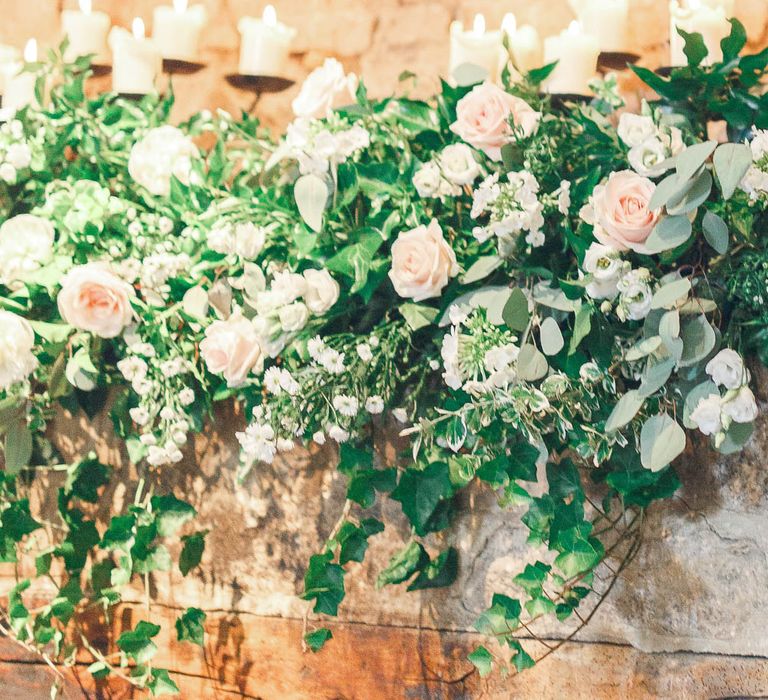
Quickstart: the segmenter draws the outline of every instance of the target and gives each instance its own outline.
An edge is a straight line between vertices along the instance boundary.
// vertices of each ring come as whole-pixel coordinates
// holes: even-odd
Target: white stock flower
[[[717,385],[721,385],[729,389],[735,389],[746,383],[748,379],[745,367],[741,356],[735,351],[729,348],[722,350],[709,361],[705,368],[706,371]]]
[[[6,153],[5,159],[11,166],[17,170],[21,170],[30,166],[32,157],[31,150],[27,144],[21,143],[15,143],[10,145]]]
[[[189,184],[192,177],[192,162],[199,154],[197,146],[179,129],[169,124],[149,130],[133,147],[130,154],[128,166],[129,173],[134,180],[155,195],[168,196],[170,192],[171,177],[174,176],[185,184]]]
[[[443,177],[452,184],[461,186],[473,183],[480,174],[480,167],[474,157],[472,149],[464,143],[457,143],[445,147],[440,154],[438,160]]]
[[[270,288],[281,304],[288,304],[300,298],[306,293],[307,287],[307,280],[300,274],[287,270],[275,273]]]
[[[137,425],[142,426],[146,425],[149,420],[149,414],[148,410],[144,407],[140,407],[130,408],[129,413],[131,418]]]
[[[619,137],[625,145],[631,148],[639,145],[647,139],[656,135],[657,129],[653,119],[649,116],[641,115],[625,112],[620,117],[617,132]]]
[[[721,416],[721,397],[714,393],[700,399],[690,416],[691,421],[695,424],[702,433],[706,435],[712,435],[718,433],[722,429]]]
[[[758,409],[754,395],[750,388],[743,385],[731,399],[726,396],[726,400],[722,404],[723,413],[732,419],[735,423],[749,423],[755,420],[758,414]]]
[[[592,275],[592,281],[586,285],[586,293],[593,299],[614,299],[618,292],[618,282],[622,269],[622,262],[618,251],[609,246],[594,242],[585,253],[582,269]]]
[[[32,373],[37,366],[37,361],[33,351],[35,339],[33,329],[27,320],[8,311],[0,310],[0,390],[6,389],[12,385],[25,379]]]
[[[6,220],[0,227],[0,283],[10,287],[14,282],[23,282],[25,275],[38,269],[52,259],[55,233],[53,225],[49,220],[29,214],[21,214]]]
[[[304,271],[303,276],[306,283],[306,289],[304,293],[304,302],[311,312],[316,315],[321,315],[325,313],[335,304],[339,297],[340,289],[339,285],[327,270],[308,269]]]
[[[412,180],[414,186],[419,196],[425,198],[434,197],[438,195],[442,179],[439,167],[435,162],[429,162],[422,165],[415,173]]]
[[[278,316],[282,329],[286,332],[297,332],[304,328],[309,318],[309,310],[304,303],[297,301],[282,307],[278,311]]]

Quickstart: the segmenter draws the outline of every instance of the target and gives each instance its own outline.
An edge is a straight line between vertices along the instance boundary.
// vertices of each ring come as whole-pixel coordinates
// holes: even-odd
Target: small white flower
[[[179,401],[183,406],[187,406],[193,403],[195,399],[194,391],[190,388],[185,388],[180,391],[179,396]]]
[[[139,357],[133,356],[129,356],[117,362],[117,368],[126,380],[130,382],[137,378],[143,378],[146,376],[148,368],[147,363]]]
[[[139,439],[142,445],[149,446],[155,445],[157,442],[156,437],[151,433],[146,433],[141,435]]]
[[[0,164],[0,179],[9,184],[14,184],[17,179],[17,171],[15,167],[7,162],[3,162],[5,163]]]
[[[735,423],[749,423],[755,420],[758,414],[758,408],[753,393],[749,387],[742,386],[732,398],[726,396],[726,400],[722,404],[723,413],[732,419]]]
[[[146,425],[149,420],[149,414],[148,410],[144,407],[136,407],[129,410],[130,417],[137,425],[142,426]]]
[[[173,421],[176,417],[176,413],[172,407],[168,406],[164,406],[160,412],[160,418],[166,421]]]
[[[0,310],[0,390],[6,389],[16,383],[25,380],[35,369],[38,363],[33,351],[35,340],[34,332],[29,322],[22,317],[8,311]]]
[[[368,413],[375,415],[382,413],[384,409],[384,401],[382,397],[377,395],[367,397],[365,404],[365,408]]]
[[[264,228],[255,226],[253,223],[240,223],[235,226],[233,236],[233,251],[240,257],[247,260],[254,260],[262,250],[266,241],[266,233]]]
[[[169,218],[165,216],[161,216],[158,221],[158,227],[161,233],[166,235],[172,232],[173,228],[173,221]]]
[[[226,223],[220,223],[213,228],[208,232],[207,239],[208,247],[215,252],[226,255],[234,252],[235,245],[232,227]]]
[[[347,442],[351,434],[346,430],[337,425],[332,425],[328,430],[328,435],[334,440],[338,443],[342,443]]]
[[[6,161],[17,170],[21,170],[30,166],[32,157],[31,150],[27,144],[21,143],[14,143],[9,146],[6,155]]]
[[[558,198],[558,210],[562,215],[566,216],[569,214],[571,203],[571,193],[570,195],[571,183],[567,180],[562,180],[559,188],[556,193]]]
[[[278,315],[282,329],[286,332],[297,332],[304,328],[309,318],[309,311],[306,305],[301,302],[297,301],[282,307],[278,311]]]
[[[405,409],[401,407],[392,410],[392,414],[395,419],[400,423],[404,423],[408,421],[408,417],[407,413]]]
[[[312,438],[315,443],[319,445],[324,445],[326,441],[325,433],[321,431],[318,431],[313,434]]]
[[[282,452],[286,452],[291,451],[295,448],[295,444],[293,440],[288,439],[284,438],[278,438],[276,445],[278,451]]]
[[[278,397],[282,393],[283,389],[281,385],[280,376],[281,373],[279,368],[275,367],[269,367],[264,374],[264,384],[268,392]]]
[[[334,408],[340,413],[345,416],[354,417],[359,413],[359,402],[357,398],[350,396],[341,394],[334,397],[332,403]]]
[[[690,416],[691,421],[696,425],[703,434],[708,435],[712,435],[719,432],[722,428],[721,419],[721,397],[714,393],[700,399]]]
[[[710,375],[715,383],[728,389],[736,389],[748,381],[747,373],[741,356],[734,350],[727,348],[722,350],[708,362],[705,368],[706,372]]]
[[[311,358],[316,361],[320,360],[322,354],[326,348],[324,341],[319,336],[315,336],[308,341],[307,346],[307,350]]]
[[[438,162],[443,175],[450,183],[461,186],[473,183],[480,174],[480,168],[470,147],[463,143],[455,143],[444,148],[439,157]]]
[[[370,362],[373,358],[373,354],[370,345],[367,343],[361,343],[356,346],[356,351],[361,360],[365,362]]]
[[[651,308],[652,291],[648,282],[651,273],[645,268],[639,268],[635,270],[631,270],[622,276],[617,285],[620,295],[620,301],[622,312],[626,319],[633,320],[641,320],[647,316]]]

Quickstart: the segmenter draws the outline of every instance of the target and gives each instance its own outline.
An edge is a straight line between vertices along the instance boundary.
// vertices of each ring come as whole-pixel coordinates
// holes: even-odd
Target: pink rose
[[[131,301],[134,296],[134,290],[129,284],[115,275],[103,264],[96,262],[72,268],[64,277],[57,301],[60,314],[65,321],[76,328],[86,331],[103,338],[113,338],[118,336],[126,326],[130,324],[134,317]]]
[[[201,355],[209,371],[223,376],[227,381],[229,387],[236,387],[243,384],[251,369],[263,367],[263,354],[259,336],[253,324],[238,311],[225,320],[216,320],[206,329],[205,337],[200,344]]]
[[[606,183],[595,188],[591,201],[591,212],[584,218],[594,224],[594,235],[599,242],[621,251],[629,249],[639,253],[648,253],[645,242],[659,220],[660,210],[649,210],[649,204],[656,188],[652,181],[629,170],[624,170],[610,175]]]
[[[451,277],[456,276],[459,270],[454,251],[445,240],[441,228],[434,218],[427,227],[423,225],[409,231],[400,233],[391,250],[392,256],[392,266],[389,275],[397,294],[418,301],[439,296]]]
[[[509,94],[494,84],[487,82],[477,86],[457,103],[457,119],[450,127],[452,131],[469,144],[481,150],[492,159],[496,161],[501,160],[501,147],[512,139],[517,130],[525,137],[530,136],[537,128],[541,115],[530,107],[524,100]],[[515,130],[510,126],[510,118]]]

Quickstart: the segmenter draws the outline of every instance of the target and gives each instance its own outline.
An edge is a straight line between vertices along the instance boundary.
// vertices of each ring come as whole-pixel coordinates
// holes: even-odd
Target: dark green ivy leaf
[[[182,537],[183,546],[179,560],[179,568],[183,576],[186,576],[191,570],[199,565],[205,548],[205,537],[209,531],[206,530]]]
[[[123,632],[117,640],[117,647],[138,664],[142,664],[150,660],[157,650],[157,646],[150,640],[160,632],[160,626],[144,621],[140,621],[134,630]]]
[[[172,494],[168,494],[163,496],[153,496],[151,500],[152,510],[156,518],[158,536],[163,537],[168,537],[173,536],[182,525],[196,515],[196,510],[189,504],[177,498]]]
[[[449,586],[454,583],[458,570],[458,555],[456,550],[452,546],[439,555],[421,570],[419,574],[408,587],[407,590],[411,591]]]
[[[321,628],[309,633],[304,636],[304,640],[312,652],[316,653],[320,651],[328,640],[332,639],[332,634],[330,630],[326,628]]]
[[[197,608],[192,607],[185,610],[181,617],[176,620],[175,625],[177,633],[177,637],[179,641],[188,641],[202,647],[204,640],[204,624],[206,617],[205,612]]]
[[[151,678],[147,684],[147,688],[149,689],[153,696],[169,695],[178,694],[180,690],[176,683],[170,677],[169,672],[165,669],[153,669]]]
[[[442,462],[435,462],[427,466],[424,470],[408,469],[401,475],[398,485],[391,494],[391,498],[401,503],[403,511],[413,526],[417,534],[424,535],[428,530],[427,525],[430,518],[436,510],[441,500],[449,498],[452,492],[448,466]]]
[[[325,553],[313,555],[310,559],[309,566],[305,574],[304,585],[305,589],[301,596],[305,600],[315,599],[314,612],[335,616],[338,612],[338,606],[345,596],[344,579],[344,569],[337,564],[331,563],[333,556],[329,551]]]

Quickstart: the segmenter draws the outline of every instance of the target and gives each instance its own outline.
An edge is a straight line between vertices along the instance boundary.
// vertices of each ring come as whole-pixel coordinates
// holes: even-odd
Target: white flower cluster
[[[646,317],[650,311],[653,290],[651,285],[652,275],[646,267],[632,269],[630,263],[622,260],[619,251],[609,246],[594,241],[586,252],[581,266],[584,273],[589,275],[590,279],[585,288],[590,297],[597,300],[605,300],[601,308],[605,314],[611,309],[611,303],[618,298],[616,313],[621,320],[640,320]]]
[[[6,220],[0,227],[0,283],[14,290],[21,286],[26,277],[50,261],[53,255],[55,232],[53,224],[47,219],[28,214],[21,214]]]
[[[163,305],[170,295],[171,290],[167,281],[184,273],[190,268],[190,257],[185,253],[167,252],[157,252],[142,259],[138,273],[143,295],[147,302],[157,305]],[[172,244],[168,241],[168,248],[172,248]]]
[[[23,125],[21,121],[15,119],[0,126],[0,181],[10,185],[16,184],[19,178],[19,173],[33,167],[33,161],[37,159],[40,143],[40,138],[26,138]]]
[[[242,259],[252,261],[256,259],[265,245],[267,233],[274,228],[274,223],[267,226],[257,226],[250,222],[241,222],[233,223],[225,221],[219,221],[207,235],[208,247],[215,252],[226,255],[236,255]]]
[[[545,203],[539,197],[539,183],[533,175],[526,171],[508,173],[506,182],[499,182],[499,175],[495,173],[484,180],[474,192],[471,218],[476,219],[489,214],[489,222],[482,226],[476,226],[473,230],[473,234],[477,240],[484,242],[494,235],[498,238],[500,255],[507,257],[516,251],[518,235],[522,232],[526,233],[525,241],[533,248],[544,245],[545,237],[542,229],[545,223],[544,214]],[[564,182],[553,196],[558,202],[559,210],[567,212],[570,205],[569,183]]]
[[[663,163],[685,149],[681,130],[673,126],[657,125],[652,116],[625,112],[620,117],[618,128],[618,135],[622,142],[629,148],[628,159],[631,167],[640,175],[647,177],[657,177],[670,168]]]
[[[300,174],[309,174],[324,175],[370,144],[370,133],[364,128],[357,124],[335,131],[327,128],[327,124],[303,118],[295,119],[288,127],[283,147],[279,152],[280,156],[298,161]]]
[[[0,310],[0,390],[5,390],[13,385],[26,379],[37,367],[37,360],[33,352],[35,338],[33,330],[29,322],[22,317],[4,310]]]
[[[753,392],[748,386],[749,374],[740,355],[732,349],[723,349],[709,361],[705,369],[716,386],[725,389],[724,395],[714,390],[707,395],[700,398],[689,416],[691,420],[703,434],[715,436],[716,447],[723,442],[726,432],[732,423],[749,424],[758,416],[758,409]]]
[[[412,181],[419,196],[425,198],[438,198],[460,196],[464,187],[473,184],[481,172],[480,166],[475,159],[472,149],[465,143],[456,143],[446,147],[435,158],[421,166],[414,175]]]
[[[129,159],[128,170],[134,181],[143,186],[153,195],[169,196],[171,187],[171,178],[174,176],[184,184],[189,184],[194,180],[193,160],[199,156],[199,151],[192,141],[179,129],[169,124],[149,130],[132,148]]]
[[[751,200],[755,201],[760,198],[768,196],[768,130],[753,129],[754,135],[749,144],[751,149],[753,162],[740,183],[740,188],[749,195]]]

